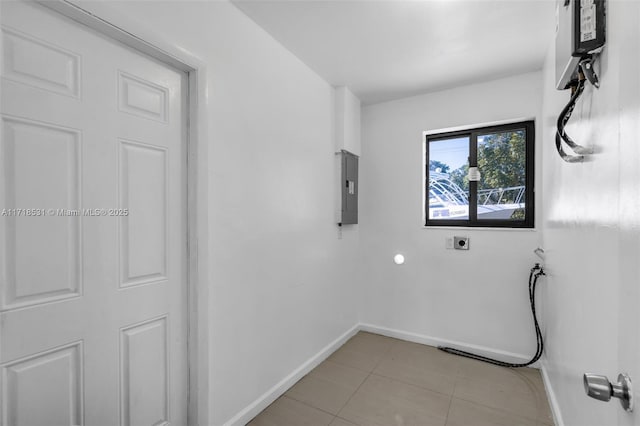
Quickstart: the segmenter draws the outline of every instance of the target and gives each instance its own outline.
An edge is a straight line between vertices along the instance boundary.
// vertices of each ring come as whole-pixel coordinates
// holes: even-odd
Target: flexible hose
[[[538,321],[536,313],[535,293],[537,282],[540,276],[545,275],[543,268],[538,263],[531,270],[529,276],[529,297],[536,336],[537,344],[537,349],[535,355],[527,363],[509,363],[472,353],[449,347],[438,346],[438,349],[448,353],[465,357],[481,361],[500,366],[512,368],[526,367],[536,362],[542,355],[544,348],[544,344],[541,330]]]
[[[559,115],[557,122],[557,130],[555,139],[556,149],[563,160],[567,162],[580,162],[584,159],[583,154],[589,153],[590,151],[574,142],[565,131],[565,127],[571,116],[577,101],[584,89],[584,79],[580,79],[574,89],[574,91],[568,103]],[[576,153],[582,155],[572,155],[565,152],[562,146],[562,140],[564,140],[571,149]]]
[[[565,131],[565,127],[571,117],[576,104],[579,98],[582,94],[587,80],[597,88],[599,87],[599,83],[598,78],[594,71],[593,66],[594,57],[588,56],[579,61],[578,74],[578,78],[571,83],[572,95],[568,103],[561,112],[557,121],[557,129],[555,139],[556,148],[560,156],[564,161],[572,163],[584,161],[584,155],[591,154],[592,150],[584,147],[574,142]],[[576,155],[572,155],[565,152],[562,146],[562,140],[566,143]]]

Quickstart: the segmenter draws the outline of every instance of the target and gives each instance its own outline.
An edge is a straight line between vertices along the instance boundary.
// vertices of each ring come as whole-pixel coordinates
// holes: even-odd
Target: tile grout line
[[[448,423],[449,416],[451,412],[451,408],[453,404],[453,401],[457,384],[457,376],[455,381],[454,379],[454,387],[452,393],[450,397],[449,406],[448,408],[444,426],[446,426]]]
[[[406,381],[400,378],[394,377],[390,377],[390,375],[385,375],[375,371],[377,367],[381,364],[383,360],[381,360],[374,369],[371,374],[384,378],[412,386],[429,391],[437,393],[441,395],[449,397],[453,397],[455,390],[455,386],[457,382],[457,379],[459,376],[458,372],[459,368],[456,368],[455,375],[453,379],[454,386],[454,390],[449,394],[433,389],[420,385]],[[390,348],[388,352],[391,352],[391,348],[398,343],[393,343]],[[447,375],[441,375],[445,377]]]
[[[351,422],[350,420],[339,417],[340,412],[344,409],[357,393],[361,388],[366,381],[374,374],[373,372],[382,361],[386,355],[390,352],[392,347],[395,344],[392,342],[386,352],[381,356],[380,360],[376,363],[368,374],[360,384],[343,405],[338,411],[337,417],[343,420]]]
[[[461,374],[463,371],[461,367],[456,374],[456,380],[455,380],[453,397],[466,402],[472,403],[476,405],[490,409],[506,415],[515,416],[538,423],[541,421],[537,400],[535,406],[535,418],[518,412],[511,411],[502,406],[500,407],[489,405],[471,397],[457,396],[455,395],[455,391],[458,386],[460,380],[467,380],[473,382],[480,383],[484,381],[468,377]],[[527,397],[528,400],[532,393],[534,397],[538,394],[538,388],[530,377],[522,374],[518,374],[519,376],[527,385],[529,392],[511,391],[512,393],[519,394]],[[496,392],[502,392],[500,389]],[[546,397],[546,391],[543,391]]]
[[[291,395],[287,395],[288,390],[281,396],[291,399],[309,407],[313,408],[329,415],[333,416],[332,423],[335,418],[340,418],[341,420],[350,421],[339,416],[340,411],[347,405],[366,381],[369,377],[373,375],[373,371],[382,361],[384,357],[389,351],[390,353],[393,343],[392,343],[387,350],[381,357],[380,361],[374,365],[371,371],[364,370],[356,367],[333,360],[332,362],[342,366],[349,367],[357,370],[363,372],[367,373],[367,375],[354,391],[343,405],[338,410],[338,414],[334,414],[325,410],[310,404],[310,403],[297,399]],[[306,375],[309,376],[313,371],[313,370]]]
[[[444,396],[448,397],[453,396],[453,390],[451,394],[443,392],[414,383],[395,377],[391,377],[391,375],[387,375],[375,372],[370,373],[378,377],[387,379],[424,390],[431,392],[437,393]],[[455,381],[454,383],[454,390],[455,388]]]
[[[482,407],[510,416],[519,417],[526,420],[532,421],[535,423],[541,422],[546,423],[536,417],[532,417],[504,409],[505,408],[497,407],[485,404],[477,400],[470,398],[460,397],[456,397],[456,399]]]
[[[363,385],[373,373],[371,372],[370,372],[350,396],[347,400],[338,411],[338,414],[336,414],[336,417],[339,417],[340,413],[348,404],[353,398]],[[340,417],[340,419],[351,422],[350,420]]]
[[[348,422],[353,423],[352,421],[344,418],[340,417],[340,413],[349,403],[358,392],[362,386],[371,376],[375,375],[373,372],[384,359],[385,356],[390,352],[394,344],[392,341],[391,343],[385,352],[380,356],[380,360],[371,368],[371,371],[362,370],[358,368],[351,365],[347,365],[347,366],[367,373],[367,375],[349,397],[339,410],[334,419],[337,418]],[[345,363],[340,365],[346,365]]]
[[[306,401],[302,401],[284,393],[280,398],[287,398],[297,402],[306,406],[322,412],[324,413],[335,417],[337,415],[330,412],[312,405]]]
[[[541,422],[537,401],[536,402],[536,413],[535,418],[508,410],[503,407],[497,407],[486,404],[470,397],[464,397],[456,396],[455,392],[458,386],[460,380],[469,380],[474,382],[478,382],[478,380],[465,376],[462,364],[459,364],[456,374],[454,384],[454,390],[451,397],[454,398],[496,411],[506,415],[517,416],[527,420],[533,421],[535,423]],[[533,382],[533,380],[525,375],[519,375],[527,384],[534,396],[537,394],[537,387]],[[515,392],[520,393],[524,396],[529,394],[522,392]],[[546,390],[545,393],[545,398],[546,396]],[[449,412],[447,416],[448,418]]]

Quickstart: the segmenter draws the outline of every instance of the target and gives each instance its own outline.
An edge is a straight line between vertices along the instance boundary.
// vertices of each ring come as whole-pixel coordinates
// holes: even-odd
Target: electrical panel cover
[[[341,193],[341,225],[354,224],[358,224],[358,168],[358,156],[342,149],[341,172],[341,184],[342,188]]]

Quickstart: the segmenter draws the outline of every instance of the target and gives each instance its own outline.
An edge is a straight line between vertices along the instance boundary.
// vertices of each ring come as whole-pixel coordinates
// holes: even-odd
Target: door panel
[[[164,280],[167,278],[167,210],[168,206],[167,193],[167,149],[120,139],[119,177],[120,187],[120,208],[130,213],[120,218],[120,245],[122,276],[121,287],[136,285]]]
[[[159,121],[164,123],[168,122],[167,110],[169,90],[167,88],[119,71],[119,109],[124,112]]]
[[[94,32],[36,4],[25,2],[1,2],[2,50],[0,121],[0,209],[10,213],[0,216],[0,348],[2,425],[186,425],[187,389],[186,318],[186,179],[185,74]],[[27,215],[9,209],[35,209]]]
[[[43,40],[37,39],[19,31],[3,28],[2,33],[4,42],[3,61],[3,77],[44,89],[44,90],[76,97],[80,96],[80,57],[72,52],[66,51]]]
[[[3,373],[5,384],[3,391],[7,392],[6,402],[3,406],[5,413],[5,423],[11,425],[15,424],[34,425],[48,424],[53,425],[81,424],[82,420],[83,397],[82,386],[82,343],[78,342],[66,346],[30,356],[13,362],[4,366]],[[28,402],[38,400],[41,405],[35,410]]]
[[[5,216],[7,232],[5,243],[4,260],[6,279],[0,307],[7,309],[29,306],[79,296],[82,290],[80,224],[78,220],[53,217],[41,217],[37,220],[28,216]],[[23,206],[64,205],[77,210],[80,206],[80,135],[77,131],[44,124],[36,121],[2,117],[2,155],[5,170],[4,189],[6,209],[14,209]],[[44,185],[33,177],[39,175],[46,176],[48,183]],[[32,267],[33,258],[40,260],[37,268]]]
[[[169,420],[168,408],[169,388],[168,378],[169,374],[168,353],[167,316],[160,318],[127,327],[121,331],[121,379],[120,384],[121,406],[121,424],[126,426],[163,424]],[[148,351],[156,354],[149,363]]]

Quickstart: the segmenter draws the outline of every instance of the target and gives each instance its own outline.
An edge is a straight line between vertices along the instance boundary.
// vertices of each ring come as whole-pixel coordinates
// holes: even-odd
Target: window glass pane
[[[478,183],[478,207],[477,211],[479,220],[525,220],[526,154],[526,133],[524,129],[477,136],[477,162],[481,175],[481,179]]]
[[[450,139],[430,141],[428,145],[429,170],[428,195],[429,205],[428,209],[429,219],[439,220],[444,219],[451,219],[468,220],[469,216],[469,184],[467,176],[469,165],[469,137],[464,137]]]

